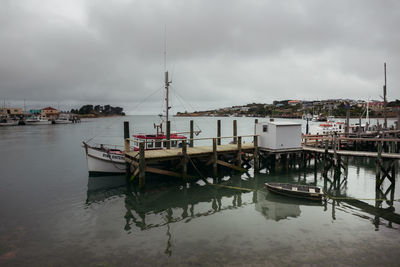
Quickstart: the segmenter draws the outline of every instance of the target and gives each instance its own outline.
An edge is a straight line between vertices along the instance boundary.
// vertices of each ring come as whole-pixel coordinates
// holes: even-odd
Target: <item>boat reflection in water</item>
[[[282,220],[289,218],[296,218],[300,216],[301,212],[300,206],[304,205],[311,206],[323,206],[322,202],[318,202],[296,198],[292,198],[284,196],[280,196],[269,192],[265,190],[257,190],[257,200],[255,204],[255,209],[263,215],[267,219],[273,220],[277,221]]]
[[[126,176],[118,176],[113,175],[109,176],[102,176],[97,177],[89,176],[88,181],[88,186],[86,204],[90,205],[91,203],[100,202],[105,200],[110,197],[115,196],[121,196],[125,195],[126,191]]]

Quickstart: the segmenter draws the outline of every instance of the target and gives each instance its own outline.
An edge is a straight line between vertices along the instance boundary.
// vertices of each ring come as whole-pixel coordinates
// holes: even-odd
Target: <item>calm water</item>
[[[136,193],[135,188],[125,184],[125,177],[88,177],[85,157],[81,142],[95,136],[93,140],[97,142],[122,144],[122,120],[130,120],[134,133],[153,131],[153,122],[157,122],[157,117],[147,116],[131,116],[124,118],[97,119],[72,125],[31,126],[0,128],[0,266],[109,266],[200,265],[262,265],[269,266],[326,265],[399,266],[400,231],[399,226],[400,203],[396,200],[391,208],[386,202],[382,202],[382,209],[376,209],[374,200],[359,202],[329,200],[325,203],[318,204],[272,195],[262,189],[266,181],[277,181],[325,185],[321,172],[314,173],[312,166],[304,170],[294,169],[279,169],[273,173],[249,174],[227,176],[223,178],[225,184],[261,190],[250,192],[207,186],[202,182],[185,184],[165,178],[147,178],[147,192]],[[373,160],[349,159],[349,166],[346,174],[342,174],[341,186],[335,191],[352,198],[375,198],[375,166]],[[216,118],[195,118],[195,122],[203,132],[200,136],[209,137],[216,132]],[[252,134],[254,118],[238,118],[239,134]],[[174,118],[175,130],[181,131],[189,129],[189,118]],[[232,135],[232,118],[223,118],[223,136]],[[393,197],[399,199],[399,185],[397,179]],[[383,187],[384,193],[389,185],[387,180]],[[333,180],[333,174],[329,172],[329,178]]]

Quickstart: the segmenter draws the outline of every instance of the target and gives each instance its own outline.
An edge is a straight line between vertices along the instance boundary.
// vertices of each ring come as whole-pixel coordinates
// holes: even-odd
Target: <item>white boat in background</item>
[[[19,121],[10,119],[8,117],[4,116],[3,115],[0,119],[0,126],[14,126],[18,125]]]
[[[61,114],[57,120],[56,118],[55,122],[54,120],[55,124],[71,124],[72,122],[67,114]]]
[[[48,125],[52,123],[51,121],[44,117],[40,116],[40,117],[33,116],[25,120],[25,124],[28,125]]]
[[[309,130],[309,134],[314,135],[320,135],[338,133],[344,133],[344,128],[345,130],[344,123],[342,122],[325,122],[323,123],[311,124]]]

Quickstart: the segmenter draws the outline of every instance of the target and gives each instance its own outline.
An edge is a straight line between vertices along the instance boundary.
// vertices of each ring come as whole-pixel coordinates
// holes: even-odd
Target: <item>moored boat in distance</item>
[[[0,119],[0,126],[14,126],[18,125],[19,121],[17,120],[13,120],[9,118],[6,116],[2,116]]]
[[[72,119],[71,121],[69,116],[65,114],[61,114],[58,118],[54,120],[54,123],[57,124],[70,124],[72,123]]]
[[[290,197],[294,197],[299,198],[312,200],[321,201],[324,194],[322,188],[316,186],[304,185],[293,184],[285,183],[265,183],[265,188],[272,192]]]
[[[31,117],[26,119],[25,122],[26,125],[48,125],[52,123],[52,122],[45,117],[41,116],[37,117],[38,116],[33,116]]]

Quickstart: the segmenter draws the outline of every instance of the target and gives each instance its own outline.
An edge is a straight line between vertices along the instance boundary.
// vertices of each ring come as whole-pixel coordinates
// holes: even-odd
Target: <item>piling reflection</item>
[[[330,201],[332,208],[332,217],[335,221],[336,217],[336,207],[342,207],[345,205],[353,210],[353,214],[360,217],[370,219],[376,230],[379,230],[380,225],[385,224],[382,219],[387,221],[387,226],[392,229],[392,223],[400,224],[400,214],[395,213],[394,201],[395,191],[395,183],[388,182],[387,184],[375,187],[375,195],[365,199],[359,199],[352,197],[347,194],[347,184],[348,176],[347,178],[348,169],[346,169],[343,175],[338,175],[334,173],[329,176],[324,177],[324,190],[330,197]],[[362,167],[366,171],[374,172],[374,168],[371,165],[370,159],[360,158],[350,158],[350,162],[357,167],[356,174],[360,172],[359,168]],[[373,216],[373,218],[363,216],[358,213],[360,211],[367,213]],[[325,200],[325,206],[326,208],[329,200]]]

